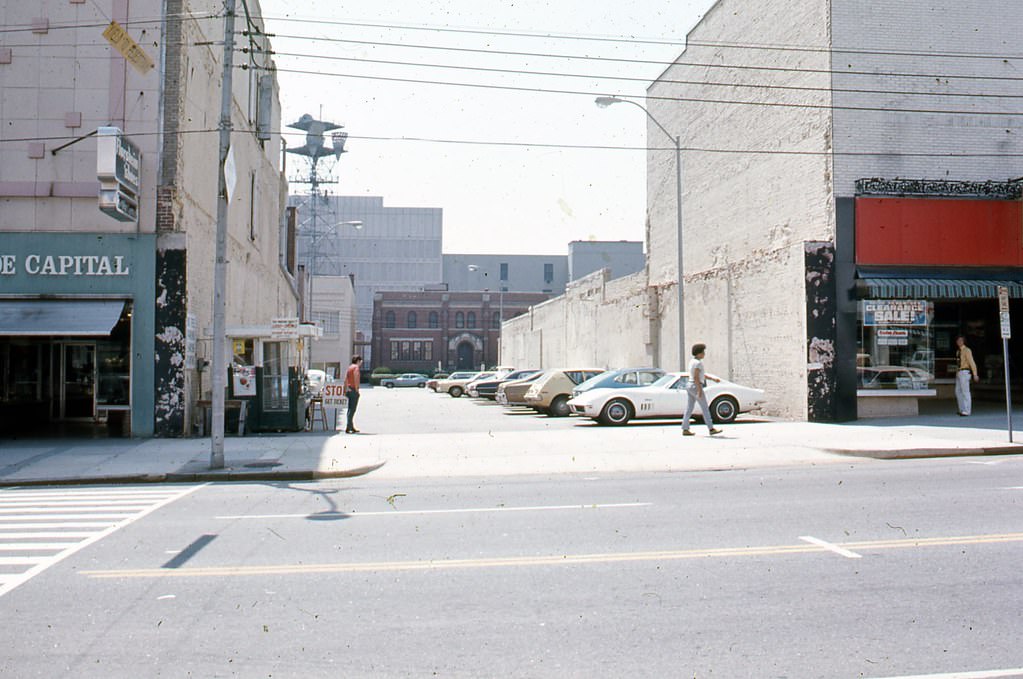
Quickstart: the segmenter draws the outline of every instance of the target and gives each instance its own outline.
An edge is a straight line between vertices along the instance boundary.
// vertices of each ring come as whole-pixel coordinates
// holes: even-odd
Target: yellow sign
[[[140,74],[145,75],[155,67],[155,63],[129,34],[126,30],[115,21],[111,21],[110,25],[103,31],[102,35]]]

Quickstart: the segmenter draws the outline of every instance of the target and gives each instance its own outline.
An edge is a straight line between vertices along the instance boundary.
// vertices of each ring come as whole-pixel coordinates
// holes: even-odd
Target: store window
[[[860,331],[857,355],[857,389],[916,390],[932,388],[936,379],[934,303],[923,300],[862,300],[859,311]],[[944,339],[948,333],[942,331],[941,335]]]
[[[130,303],[125,305],[125,310],[108,338],[97,341],[96,353],[97,365],[97,404],[101,407],[126,407],[130,405],[131,359],[131,325],[132,307]]]

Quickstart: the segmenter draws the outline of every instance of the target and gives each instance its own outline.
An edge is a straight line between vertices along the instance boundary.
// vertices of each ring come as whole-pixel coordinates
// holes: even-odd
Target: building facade
[[[1023,270],[1013,256],[1019,229],[1018,155],[1023,151],[1023,119],[1018,110],[1023,84],[1015,75],[1015,27],[1023,23],[1023,6],[1010,0],[910,1],[880,5],[847,0],[719,0],[688,36],[686,51],[648,89],[645,107],[670,133],[680,135],[682,149],[685,336],[680,343],[677,304],[679,279],[674,150],[648,152],[648,263],[646,273],[617,290],[565,296],[561,313],[545,304],[506,328],[506,336],[588,334],[583,304],[615,304],[633,319],[621,339],[632,347],[629,356],[649,357],[666,368],[685,364],[677,346],[708,343],[707,370],[766,389],[769,413],[798,419],[845,420],[881,412],[911,412],[925,399],[939,399],[950,390],[951,337],[964,331],[982,354],[982,383],[999,372],[996,288],[1004,285],[1015,298]],[[598,339],[613,330],[603,324],[581,345],[595,347],[591,360],[604,364]],[[650,146],[659,146],[664,133],[648,120]],[[550,324],[538,324],[538,312],[546,312]]]
[[[383,197],[365,196],[326,196],[323,205],[315,207],[318,221],[329,220],[335,232],[320,244],[331,247],[333,252],[325,252],[313,242],[315,231],[307,226],[314,207],[307,204],[307,197],[293,194],[289,200],[299,210],[298,259],[314,275],[340,275],[354,277],[356,304],[356,342],[361,347],[372,347],[372,323],[375,293],[379,291],[414,291],[440,285],[442,277],[441,245],[443,212],[440,208],[398,207],[385,206]],[[368,366],[374,364],[371,351],[363,354]]]
[[[177,436],[189,433],[211,346],[213,254],[218,169],[216,116],[209,112],[219,110],[221,53],[207,46],[224,37],[220,3],[178,0],[117,0],[109,6],[116,24],[108,27],[109,42],[101,33],[110,20],[95,3],[2,3],[0,16],[9,48],[0,43],[0,122],[5,130],[0,149],[0,399],[3,434],[17,433],[28,423],[56,431],[55,424],[93,426],[106,423],[113,434]],[[229,222],[227,325],[268,325],[275,316],[297,316],[297,291],[293,276],[281,263],[283,185],[280,162],[279,103],[266,39],[253,35],[250,59],[263,70],[238,71],[233,83],[234,107],[232,145],[236,171]]]
[[[476,370],[501,363],[501,320],[525,314],[531,306],[549,298],[543,293],[501,292],[454,292],[438,291],[410,292],[380,291],[375,296],[373,318],[373,349],[376,362],[373,367],[386,367],[395,372],[418,372],[429,373],[436,370]]]
[[[355,352],[355,330],[356,308],[354,284],[350,276],[317,276],[310,279],[308,294],[311,299],[310,305],[309,321],[319,327],[322,336],[312,344],[309,368],[324,370],[331,377],[340,378]]]

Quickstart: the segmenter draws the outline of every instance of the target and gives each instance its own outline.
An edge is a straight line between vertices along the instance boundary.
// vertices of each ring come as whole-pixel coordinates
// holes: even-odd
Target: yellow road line
[[[152,569],[90,570],[79,572],[91,578],[174,578],[219,577],[402,571],[596,564],[632,562],[781,555],[815,553],[829,553],[828,549],[812,544],[795,544],[772,546],[638,552],[467,559],[452,559],[380,562],[204,567],[169,569],[156,568]],[[1000,534],[836,543],[840,547],[860,552],[874,550],[1002,543],[1023,541],[1023,533]]]

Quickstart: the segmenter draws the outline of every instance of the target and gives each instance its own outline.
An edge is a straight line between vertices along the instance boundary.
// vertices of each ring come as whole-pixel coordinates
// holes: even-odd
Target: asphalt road
[[[1023,457],[990,459],[924,460],[710,473],[469,479],[416,482],[358,479],[316,484],[211,485],[175,488],[174,497],[124,499],[135,488],[99,489],[86,510],[98,515],[120,505],[124,524],[82,546],[55,550],[51,563],[0,597],[0,677],[157,677],[780,677],[1023,676]],[[44,489],[0,490],[0,525],[45,523],[33,510],[47,509],[45,524],[59,524],[82,499],[58,500]]]

